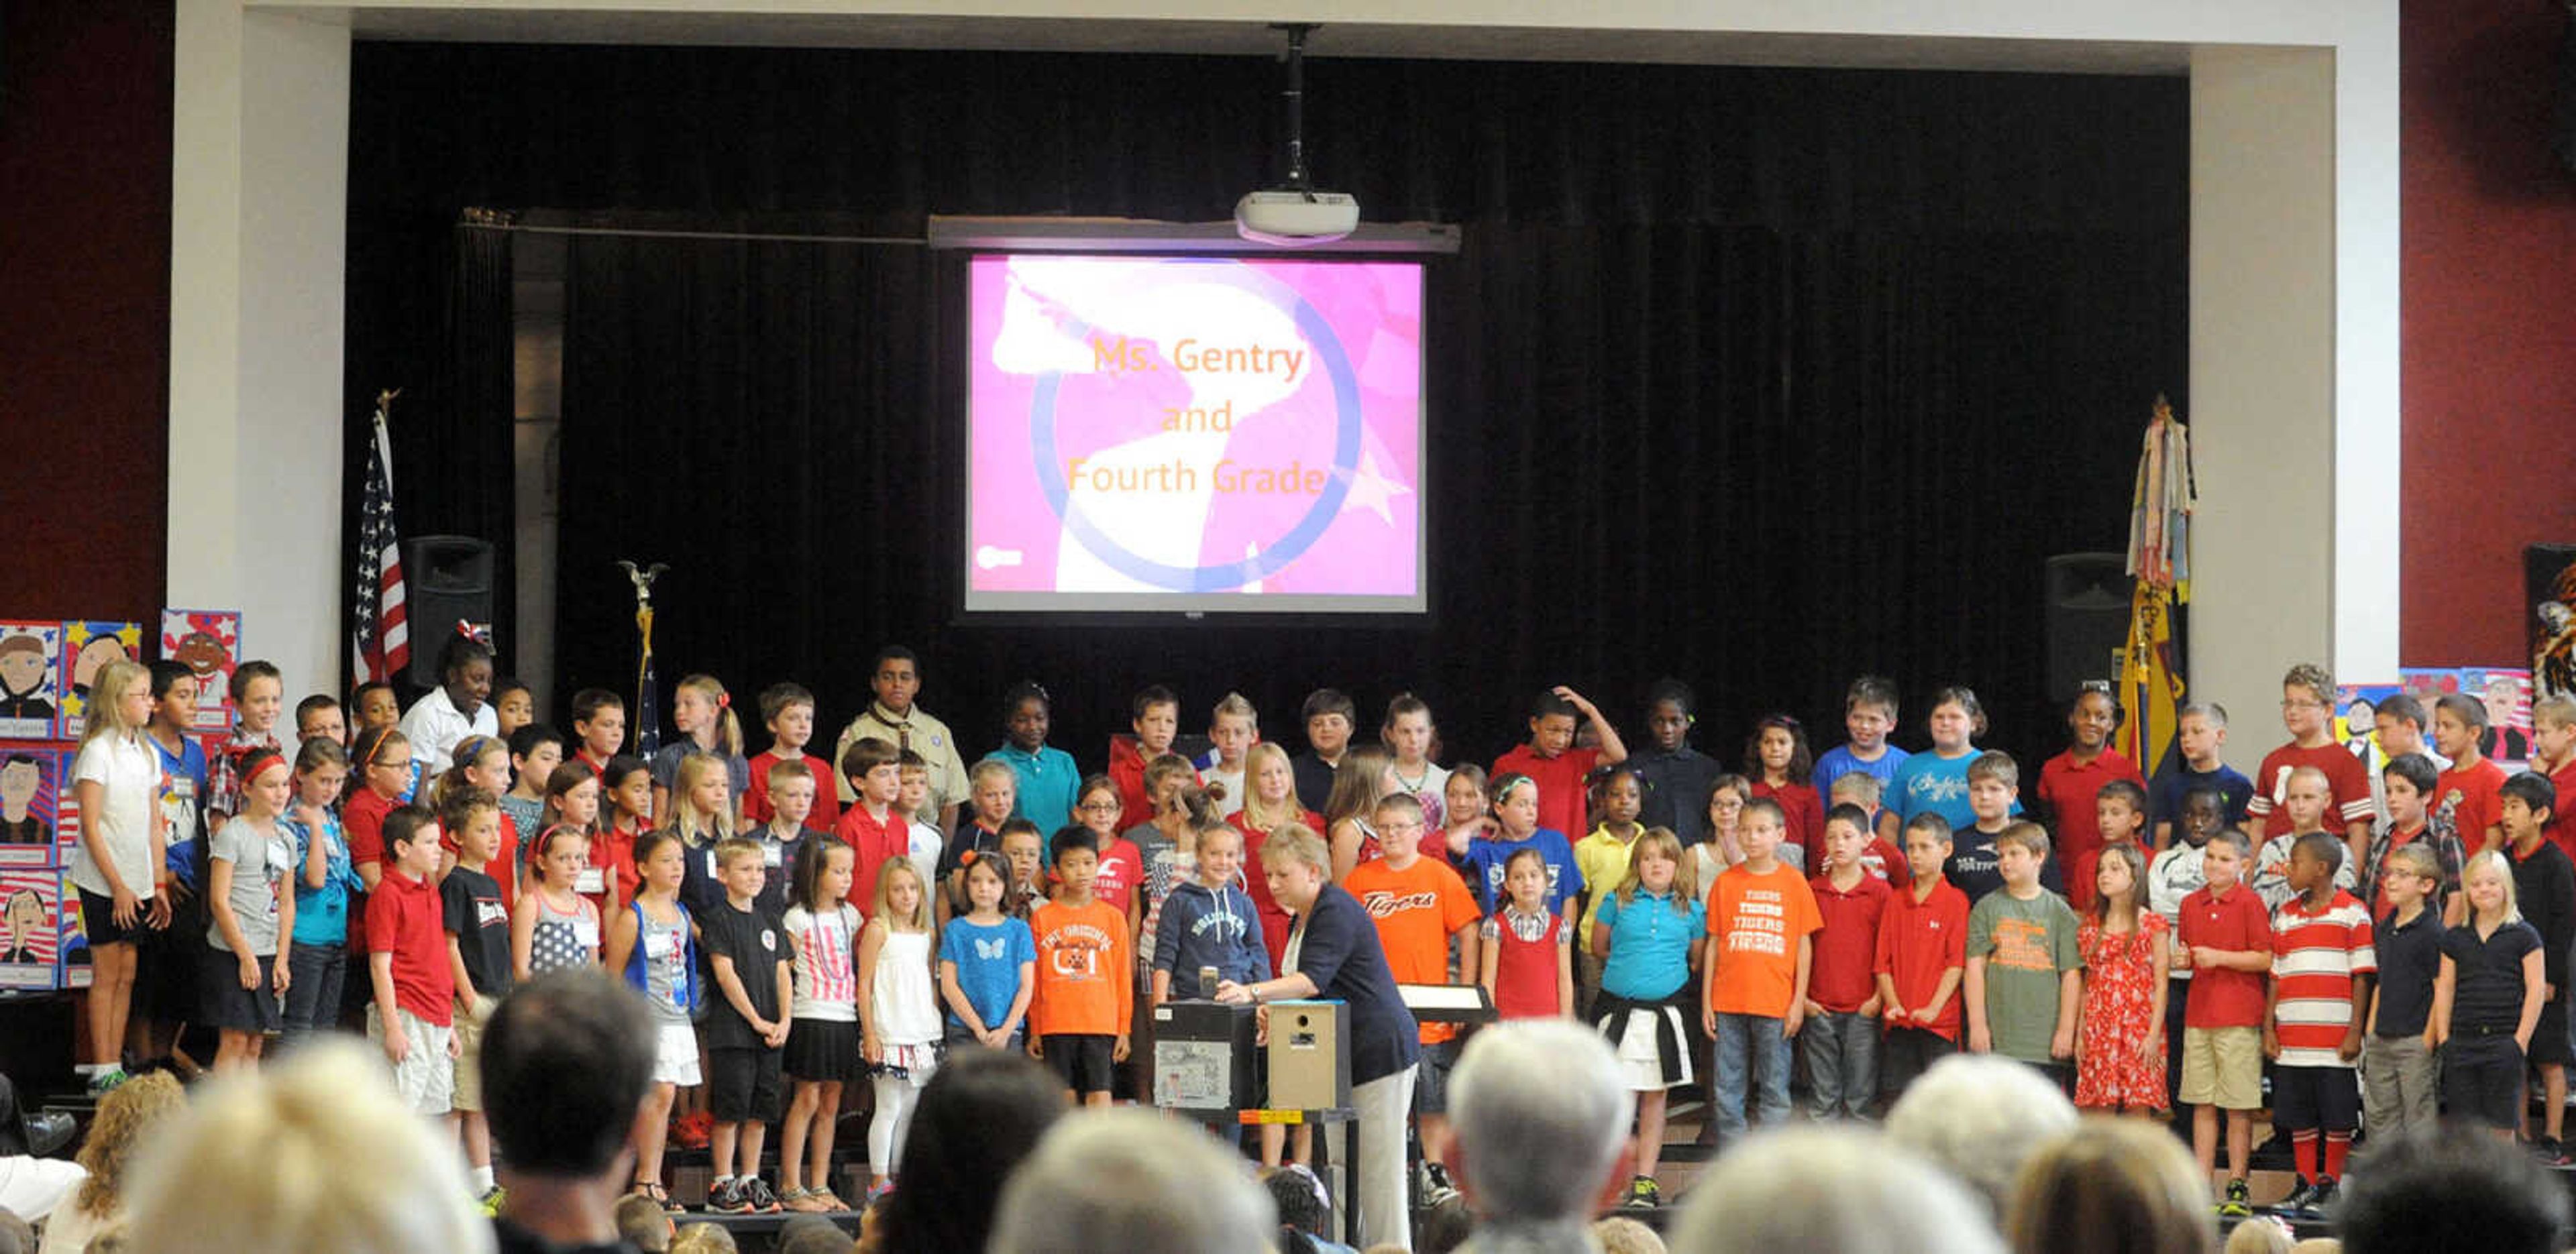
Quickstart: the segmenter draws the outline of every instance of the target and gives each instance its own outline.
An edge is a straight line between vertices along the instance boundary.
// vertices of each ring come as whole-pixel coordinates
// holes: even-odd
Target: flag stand
[[[617,563],[634,587],[636,602],[635,622],[639,638],[639,654],[635,724],[635,740],[638,756],[649,759],[659,750],[658,685],[654,668],[652,637],[654,614],[652,603],[652,585],[669,569],[666,564],[657,562],[640,570],[636,562],[621,559]]]

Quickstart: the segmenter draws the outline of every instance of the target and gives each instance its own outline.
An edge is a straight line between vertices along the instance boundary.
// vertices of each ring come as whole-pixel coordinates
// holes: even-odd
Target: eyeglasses
[[[404,758],[389,761],[383,760],[372,760],[367,764],[371,768],[397,768],[408,769],[410,759]]]
[[[2314,709],[2321,710],[2327,708],[2326,703],[2310,699],[2284,699],[2281,703],[2282,710],[2305,709]]]

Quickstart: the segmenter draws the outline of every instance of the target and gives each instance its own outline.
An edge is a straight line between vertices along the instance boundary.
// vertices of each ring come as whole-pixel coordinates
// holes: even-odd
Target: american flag
[[[408,666],[410,655],[405,603],[406,593],[401,563],[390,467],[390,445],[385,412],[396,392],[382,393],[374,416],[354,577],[352,670],[357,683],[388,680]]]

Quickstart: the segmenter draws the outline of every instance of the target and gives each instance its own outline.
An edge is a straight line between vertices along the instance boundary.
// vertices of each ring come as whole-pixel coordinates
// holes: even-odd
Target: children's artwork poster
[[[2377,740],[2375,719],[2378,705],[2403,690],[2398,683],[2343,684],[2338,686],[2335,700],[2333,734],[2336,740],[2350,748],[2375,775],[2384,766],[2386,757]]]
[[[46,868],[0,868],[0,989],[51,989],[57,986],[61,937],[57,927],[63,885],[58,873]]]
[[[83,989],[91,987],[94,976],[90,948],[83,921],[79,890],[64,871],[57,880],[57,905],[53,915],[56,944],[58,977],[55,986],[64,989]]]
[[[2481,754],[2502,764],[2515,765],[2529,760],[2533,695],[2531,671],[2518,668],[2462,668],[2460,690],[2483,701],[2489,715],[2489,730],[2481,742]]]
[[[91,685],[101,667],[115,661],[140,659],[143,627],[139,622],[76,620],[61,624],[62,673],[59,683],[59,739],[77,741],[83,733]]]
[[[60,658],[63,633],[61,622],[0,622],[0,737],[43,739],[52,736],[59,713]]]
[[[2557,695],[2576,697],[2576,545],[2531,545],[2525,549],[2525,594],[2530,610],[2531,674],[2534,699]]]
[[[202,731],[230,730],[235,716],[229,692],[230,681],[239,660],[241,616],[239,612],[165,609],[161,619],[160,658],[185,664],[197,680],[197,698],[191,729]]]
[[[59,746],[49,743],[0,741],[0,867],[59,866],[64,851],[60,844],[60,806],[68,760]]]

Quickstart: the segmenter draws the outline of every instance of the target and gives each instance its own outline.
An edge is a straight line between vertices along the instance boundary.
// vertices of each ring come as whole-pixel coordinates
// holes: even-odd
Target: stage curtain
[[[612,560],[668,561],[655,640],[662,674],[713,671],[747,714],[759,685],[793,677],[822,695],[821,740],[864,703],[869,649],[899,639],[925,656],[924,700],[977,752],[999,741],[998,694],[1025,676],[1056,692],[1055,742],[1095,766],[1143,682],[1179,687],[1186,731],[1231,687],[1256,701],[1266,736],[1294,741],[1304,692],[1331,683],[1359,698],[1364,733],[1399,690],[1430,700],[1449,756],[1487,760],[1521,735],[1528,700],[1549,683],[1575,683],[1633,730],[1644,685],[1672,673],[1699,687],[1701,747],[1732,763],[1751,715],[1784,708],[1810,721],[1818,748],[1838,740],[1841,688],[1862,670],[1894,675],[1908,693],[1899,743],[1921,744],[1922,699],[1956,681],[1985,695],[1999,745],[2038,758],[2064,739],[2043,698],[2042,558],[2121,543],[2139,431],[2159,390],[2186,404],[2186,91],[2180,79],[1347,61],[1310,64],[1309,142],[1323,180],[1359,194],[1373,219],[1459,222],[1465,251],[1429,267],[1430,620],[1319,630],[1153,622],[1109,630],[1044,623],[957,625],[962,446],[962,261],[907,246],[590,234],[572,242],[567,300],[557,699],[582,686],[632,687],[632,596]],[[1054,213],[1214,219],[1265,173],[1276,66],[1248,59],[360,44],[354,70],[352,221],[449,203],[549,207],[602,227],[916,235],[929,213]]]
[[[399,387],[389,423],[399,524],[404,537],[462,534],[494,545],[492,622],[514,622],[516,525],[513,426],[515,417],[514,236],[488,225],[470,224],[444,213],[353,215],[349,234],[348,367],[344,376],[344,607],[352,604],[358,507],[376,394]],[[435,651],[454,622],[424,622],[415,610],[411,624],[414,646]],[[509,674],[516,655],[511,632],[496,629],[497,672]],[[355,624],[343,621],[343,641]]]

